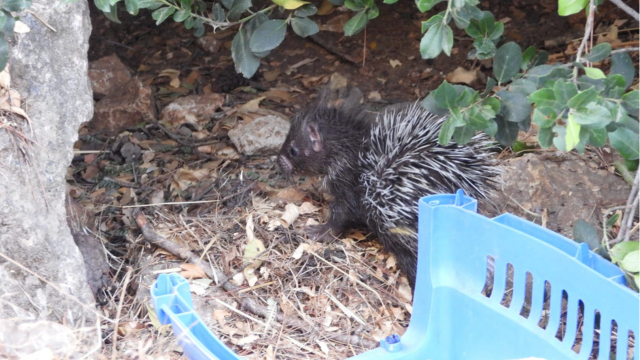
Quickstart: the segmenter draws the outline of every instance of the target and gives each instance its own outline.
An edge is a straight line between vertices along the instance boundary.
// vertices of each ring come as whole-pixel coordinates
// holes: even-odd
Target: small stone
[[[110,133],[115,134],[128,127],[132,127],[141,122],[151,122],[155,117],[155,111],[153,93],[151,88],[142,84],[137,78],[133,78],[118,90],[107,96],[95,104],[94,112],[94,116],[89,126],[92,131],[106,131]]]
[[[89,68],[88,72],[94,97],[101,98],[112,92],[112,91],[121,87],[131,79],[131,72],[120,60],[116,54],[113,54],[89,63]]]
[[[173,127],[177,127],[183,124],[188,123],[193,125],[200,129],[208,122],[210,121],[211,117],[224,103],[224,97],[216,92],[211,94],[186,96],[179,98],[166,106],[162,111],[161,120],[172,125]]]
[[[286,139],[290,126],[289,122],[277,116],[270,115],[254,119],[251,123],[245,125],[241,124],[228,132],[229,137],[240,153],[247,155],[268,155],[277,153]]]
[[[224,44],[223,42],[215,38],[212,33],[198,38],[197,43],[201,48],[209,53],[214,54],[218,53]]]

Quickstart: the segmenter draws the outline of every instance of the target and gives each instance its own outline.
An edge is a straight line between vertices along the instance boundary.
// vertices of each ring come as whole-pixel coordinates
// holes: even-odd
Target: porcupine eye
[[[298,154],[298,150],[292,147],[291,149],[290,147],[290,154],[292,157],[296,157]]]

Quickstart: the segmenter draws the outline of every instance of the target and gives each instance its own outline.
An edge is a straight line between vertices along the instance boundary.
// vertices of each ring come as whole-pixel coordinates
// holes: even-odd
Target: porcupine
[[[499,173],[491,154],[492,143],[486,134],[476,134],[468,144],[462,146],[453,142],[446,146],[438,146],[438,133],[447,116],[437,116],[422,108],[418,102],[389,106],[372,117],[357,101],[358,97],[352,93],[343,106],[334,107],[321,102],[296,115],[278,157],[279,166],[288,178],[291,174],[324,175],[323,183],[332,198],[329,204],[329,218],[326,224],[309,227],[306,234],[317,240],[325,240],[340,235],[348,229],[365,227],[372,231],[386,250],[394,253],[399,268],[406,274],[412,289],[415,285],[417,261],[417,243],[418,201],[420,197],[438,193],[452,193],[461,188],[470,196],[486,200],[494,186],[493,178]]]

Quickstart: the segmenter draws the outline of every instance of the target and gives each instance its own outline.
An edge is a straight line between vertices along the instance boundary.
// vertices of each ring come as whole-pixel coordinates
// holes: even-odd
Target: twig
[[[121,291],[117,312],[114,324],[114,331],[112,345],[112,360],[116,360],[117,356],[117,344],[118,330],[119,322],[123,305],[124,299],[126,295],[126,289],[128,285],[131,276],[132,270],[131,268],[128,268]]]
[[[629,186],[633,186],[634,182],[634,178],[630,171],[628,169],[624,162],[620,160],[616,160],[612,165],[613,165],[615,169],[619,172],[622,177],[629,185]]]
[[[635,19],[635,20],[640,22],[640,14],[620,0],[609,0],[625,12]]]
[[[343,53],[334,46],[330,44],[317,34],[306,37],[318,45],[323,48],[330,53],[354,65],[359,65],[359,63],[349,55]]]
[[[589,8],[587,20],[585,27],[584,36],[576,54],[576,62],[580,62],[583,53],[586,47],[589,38],[590,38],[594,21],[595,5],[595,0],[589,0]],[[575,66],[573,76],[573,82],[577,84],[578,68]]]
[[[624,212],[621,223],[621,226],[615,241],[617,243],[621,241],[628,241],[630,236],[630,229],[632,225],[638,203],[638,188],[640,180],[640,171],[637,171],[626,205],[628,205]]]
[[[614,50],[610,53],[612,54],[625,52],[629,52],[640,51],[640,47],[629,47],[631,48],[626,48]]]
[[[29,10],[26,10],[26,12],[32,15],[38,20],[41,22],[47,27],[54,32],[56,32],[58,31],[42,19],[36,14],[33,12]]]

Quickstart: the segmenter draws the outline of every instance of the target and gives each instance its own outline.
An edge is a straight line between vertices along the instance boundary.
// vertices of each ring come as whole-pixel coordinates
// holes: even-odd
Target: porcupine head
[[[285,176],[289,177],[293,174],[325,176],[324,183],[334,199],[330,204],[329,221],[325,225],[307,229],[310,236],[319,240],[326,240],[332,235],[337,236],[354,222],[359,204],[357,186],[360,173],[357,159],[369,130],[369,124],[360,113],[359,100],[363,95],[355,88],[341,106],[330,106],[326,104],[327,98],[326,91],[321,97],[319,103],[302,111],[295,116],[286,139],[279,153],[278,163]]]

